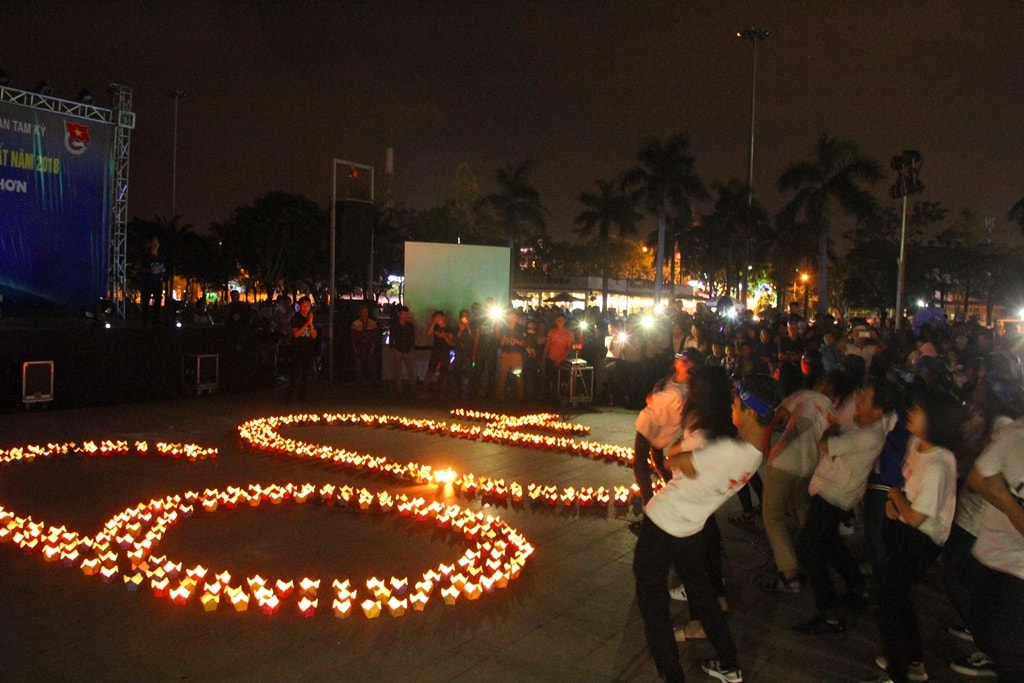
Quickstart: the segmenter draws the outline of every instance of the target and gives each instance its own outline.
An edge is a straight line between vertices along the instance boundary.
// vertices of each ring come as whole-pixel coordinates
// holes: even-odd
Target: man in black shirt
[[[410,393],[415,394],[417,381],[416,373],[412,356],[415,344],[415,328],[410,318],[409,309],[403,305],[399,305],[395,310],[389,333],[391,351],[393,360],[393,381],[396,395],[401,395],[402,391],[401,376],[401,371],[403,364],[406,369],[409,381]]]
[[[307,391],[309,380],[313,373],[313,365],[319,350],[318,333],[314,323],[311,300],[308,296],[302,296],[298,303],[299,309],[293,316],[290,323],[292,340],[291,352],[292,356],[292,371],[285,398],[290,401],[295,395],[297,390],[299,400],[304,402],[307,398]]]

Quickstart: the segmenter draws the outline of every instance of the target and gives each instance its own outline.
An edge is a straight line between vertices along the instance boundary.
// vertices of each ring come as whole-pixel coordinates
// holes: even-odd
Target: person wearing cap
[[[652,459],[657,472],[662,479],[668,479],[671,475],[664,467],[663,449],[678,438],[681,434],[683,404],[686,398],[690,367],[703,365],[703,356],[695,349],[690,348],[674,355],[673,374],[661,379],[646,397],[646,404],[637,417],[633,467],[635,479],[640,491],[642,501],[645,505],[653,497],[652,474]]]
[[[705,539],[702,532],[710,516],[745,484],[762,463],[761,446],[764,430],[774,408],[772,380],[768,377],[756,376],[736,384],[735,393],[722,369],[706,366],[694,372],[693,400],[704,406],[701,426],[708,441],[703,447],[677,455],[674,465],[687,474],[672,479],[648,502],[638,538],[633,563],[637,602],[643,621],[647,644],[660,676],[670,683],[684,682],[684,674],[669,607],[668,580],[669,569],[674,567],[687,587],[691,617],[700,620],[709,642],[715,649],[715,657],[702,661],[701,668],[705,673],[725,683],[741,683],[743,679],[737,660],[737,650],[717,597],[716,589],[706,573]]]

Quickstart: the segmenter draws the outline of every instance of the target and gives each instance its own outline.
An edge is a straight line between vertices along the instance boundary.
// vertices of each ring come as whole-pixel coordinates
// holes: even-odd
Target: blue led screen
[[[7,102],[0,102],[0,289],[6,308],[88,308],[106,292],[108,268],[113,125]]]

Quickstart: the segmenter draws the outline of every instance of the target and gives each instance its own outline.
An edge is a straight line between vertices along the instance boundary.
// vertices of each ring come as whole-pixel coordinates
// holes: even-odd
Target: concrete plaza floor
[[[130,593],[119,580],[109,585],[6,543],[0,545],[0,681],[443,681],[460,682],[565,681],[649,683],[658,679],[644,642],[630,571],[634,544],[623,509],[581,509],[547,505],[497,506],[462,496],[458,504],[499,515],[536,547],[521,577],[502,590],[447,607],[435,597],[424,611],[369,620],[358,614],[344,620],[334,618],[323,596],[318,614],[305,619],[290,601],[273,617],[254,609],[238,614],[226,606],[206,613],[195,600],[180,607],[145,590]],[[155,457],[61,458],[0,466],[0,505],[9,510],[94,535],[116,512],[152,498],[210,487],[293,482],[330,483],[432,496],[412,484],[251,449],[240,441],[236,427],[249,418],[293,413],[348,412],[387,413],[454,421],[440,399],[395,400],[350,386],[320,387],[309,404],[283,404],[279,391],[195,397],[163,402],[65,410],[37,409],[0,415],[0,449],[48,442],[117,439],[194,443],[219,448],[218,458],[194,463]],[[253,572],[272,577],[350,578],[355,585],[372,576],[413,576],[463,553],[459,542],[397,517],[309,505],[241,509],[198,515],[174,527],[154,552],[242,576]],[[850,615],[847,635],[828,639],[795,635],[790,628],[813,613],[811,594],[764,594],[754,583],[770,557],[763,533],[739,529],[724,521],[740,509],[734,499],[720,512],[731,623],[746,681],[753,683],[854,682],[876,674],[872,662],[879,650],[874,610]],[[321,426],[286,428],[287,436],[511,481],[578,486],[629,484],[632,472],[621,465],[555,453],[390,429]],[[946,664],[970,651],[944,631],[955,618],[932,576],[917,592],[930,681],[958,681]],[[622,409],[593,407],[567,416],[592,428],[591,440],[631,446],[634,414]],[[693,641],[680,645],[689,681],[709,680],[698,663],[713,652],[705,642]],[[672,603],[678,624],[686,620],[686,603]]]

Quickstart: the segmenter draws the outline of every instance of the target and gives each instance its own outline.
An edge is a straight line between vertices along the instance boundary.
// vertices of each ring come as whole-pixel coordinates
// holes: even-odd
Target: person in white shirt
[[[792,627],[795,632],[812,635],[840,634],[846,630],[838,612],[840,601],[833,587],[827,567],[832,566],[843,579],[852,602],[862,601],[865,582],[856,561],[839,534],[839,524],[844,514],[855,507],[864,495],[869,474],[881,451],[887,433],[894,423],[897,388],[883,378],[876,378],[856,392],[854,423],[842,426],[836,425],[827,429],[818,445],[821,457],[809,484],[811,498],[806,521],[799,538],[798,557],[815,595],[816,615],[810,620]]]
[[[801,585],[798,575],[798,560],[788,526],[787,514],[791,513],[796,517],[798,529],[802,527],[809,502],[808,485],[819,458],[817,443],[827,428],[834,422],[833,391],[832,378],[821,373],[819,366],[813,389],[797,391],[786,396],[775,415],[771,426],[784,425],[782,435],[768,453],[762,503],[762,518],[778,574],[769,576],[759,585],[765,590],[783,592],[799,592]]]
[[[664,466],[663,449],[678,439],[682,432],[682,413],[687,391],[690,368],[703,365],[703,358],[696,350],[689,349],[675,355],[673,362],[673,374],[659,381],[646,398],[646,405],[639,414],[635,422],[636,432],[634,450],[633,471],[644,505],[653,497],[652,474],[656,471],[660,478],[668,479],[670,474]]]
[[[914,397],[907,419],[907,428],[911,435],[902,469],[904,486],[890,489],[886,509],[886,523],[883,531],[888,563],[878,578],[879,608],[878,622],[884,653],[874,662],[887,673],[880,681],[898,683],[927,680],[920,631],[912,600],[913,585],[937,557],[950,532],[955,510],[956,490],[956,461],[952,450],[960,443],[964,412],[961,402],[951,393],[923,388]]]
[[[1024,417],[1003,428],[976,461],[969,477],[970,486],[982,494],[988,503],[981,515],[977,538],[972,551],[975,562],[971,566],[969,576],[972,585],[971,598],[971,612],[968,623],[977,645],[994,660],[994,667],[1001,683],[1021,683],[1024,679],[1024,455]]]
[[[703,447],[674,457],[671,465],[686,474],[672,478],[648,503],[636,546],[633,566],[638,606],[643,619],[647,644],[661,677],[670,683],[685,681],[669,609],[668,574],[670,567],[674,567],[687,587],[691,616],[700,620],[717,657],[702,662],[702,669],[714,678],[731,683],[742,682],[735,645],[716,596],[716,591],[705,571],[705,551],[702,531],[709,517],[745,484],[762,462],[760,448],[765,425],[771,418],[773,389],[771,378],[757,376],[738,384],[734,394],[723,369],[705,366],[691,379],[691,393],[706,391],[721,398],[701,404],[711,406],[700,424],[709,442]]]

